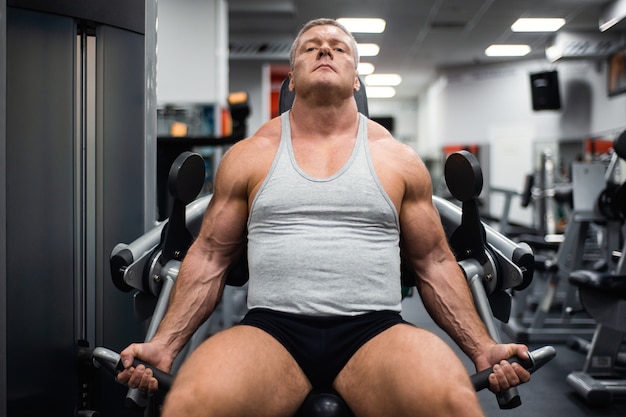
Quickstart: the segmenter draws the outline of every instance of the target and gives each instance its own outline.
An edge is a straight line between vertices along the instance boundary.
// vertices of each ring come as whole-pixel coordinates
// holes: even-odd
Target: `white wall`
[[[420,103],[419,112],[420,128],[418,134],[419,147],[428,152],[448,144],[493,144],[508,135],[526,137],[532,142],[550,141],[608,135],[626,126],[626,95],[608,97],[606,87],[606,66],[604,62],[582,61],[563,62],[550,67],[543,61],[527,61],[527,62],[461,69],[446,72],[428,90]],[[558,70],[562,109],[558,111],[532,111],[529,73],[554,69]]]
[[[228,13],[226,0],[158,0],[157,69],[157,100],[158,104],[171,103],[225,103],[228,92]]]
[[[505,188],[521,190],[525,175],[534,171],[537,153],[544,147],[554,149],[558,141],[596,137],[611,139],[626,126],[626,95],[608,97],[607,92],[606,66],[604,61],[568,61],[551,65],[542,60],[517,63],[467,68],[444,72],[438,80],[430,86],[419,105],[418,150],[423,154],[437,155],[443,146],[451,144],[488,144],[490,162],[488,184]],[[552,69],[558,70],[562,109],[557,111],[533,111],[529,74]],[[513,220],[530,224],[532,215],[530,209],[523,210],[514,202],[512,216]],[[497,198],[492,201],[492,212],[497,213],[497,206],[502,203]]]

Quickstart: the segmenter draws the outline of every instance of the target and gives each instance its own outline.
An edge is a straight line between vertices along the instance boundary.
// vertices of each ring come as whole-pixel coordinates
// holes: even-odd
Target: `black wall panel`
[[[7,7],[6,156],[6,244],[7,248],[6,275],[6,387],[0,386],[7,399],[7,417],[75,415],[81,384],[78,379],[77,342],[80,337],[94,335],[89,343],[118,350],[143,337],[144,329],[134,318],[132,293],[121,293],[112,285],[108,262],[113,247],[120,242],[130,242],[142,234],[144,225],[145,101],[144,35],[109,25],[95,25],[95,70],[93,76],[95,124],[90,128],[95,134],[93,149],[86,153],[86,165],[95,171],[95,181],[85,181],[80,162],[84,148],[78,123],[84,103],[81,99],[80,43],[77,37],[77,18],[22,8]],[[98,372],[91,382],[98,397],[92,399],[101,416],[131,416],[137,414],[123,407],[125,389],[104,372]],[[84,212],[81,205],[86,195],[94,199],[94,210]],[[80,250],[85,239],[94,253],[87,255]],[[94,264],[92,273],[84,274],[83,265]],[[86,287],[94,291],[82,300]],[[94,216],[84,224],[84,217]]]

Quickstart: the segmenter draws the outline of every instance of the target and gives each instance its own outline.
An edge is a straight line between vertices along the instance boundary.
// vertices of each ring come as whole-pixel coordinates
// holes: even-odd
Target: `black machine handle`
[[[117,374],[125,369],[121,360],[120,354],[104,347],[97,347],[92,350],[90,355],[94,363],[105,368],[117,377]],[[143,365],[147,368],[150,368],[158,382],[158,390],[164,392],[169,391],[172,385],[174,377],[168,373],[160,370],[144,362],[136,360],[132,363],[135,368],[139,365]]]
[[[556,349],[552,346],[544,346],[529,353],[529,359],[523,360],[517,357],[510,358],[509,363],[518,363],[521,365],[532,374],[556,356]],[[492,369],[488,368],[471,376],[470,379],[476,391],[479,391],[489,387],[488,377],[492,373]],[[514,408],[521,403],[517,403],[517,405],[513,405],[509,408]]]
[[[163,392],[169,391],[173,383],[174,376],[170,374],[160,370],[156,368],[151,365],[139,360],[134,360],[133,365],[135,368],[139,365],[144,365],[146,369],[151,369],[154,377],[158,380],[158,389]],[[120,360],[117,369],[120,372],[125,369]]]

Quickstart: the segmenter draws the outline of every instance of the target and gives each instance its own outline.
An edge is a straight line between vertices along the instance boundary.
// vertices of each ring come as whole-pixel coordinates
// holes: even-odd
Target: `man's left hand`
[[[479,371],[492,367],[492,372],[489,376],[489,389],[494,392],[497,393],[527,382],[530,380],[530,372],[525,369],[518,363],[511,363],[507,360],[515,356],[522,360],[530,359],[527,346],[520,344],[496,344],[487,350],[475,360],[476,369]]]

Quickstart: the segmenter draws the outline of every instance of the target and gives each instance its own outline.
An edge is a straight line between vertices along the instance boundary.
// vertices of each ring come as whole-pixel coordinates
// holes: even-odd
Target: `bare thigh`
[[[166,399],[162,417],[197,416],[257,416],[290,417],[295,413],[311,388],[307,378],[287,350],[271,336],[259,329],[249,326],[239,325],[223,331],[211,337],[197,348],[185,361],[177,375],[172,388]]]
[[[470,381],[468,373],[461,361],[446,343],[435,335],[425,330],[406,324],[401,324],[392,327],[375,337],[359,349],[336,378],[334,386],[350,406],[357,417],[392,416],[396,417],[411,416],[461,416],[474,417],[483,416],[478,399]]]

